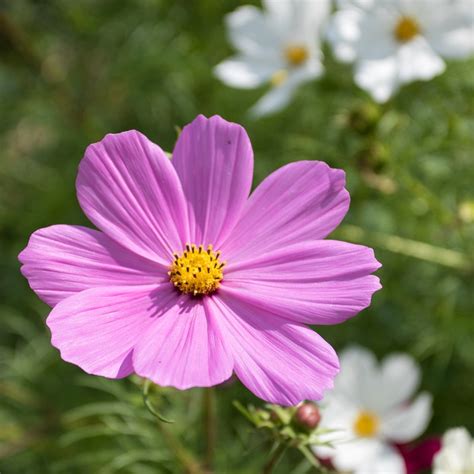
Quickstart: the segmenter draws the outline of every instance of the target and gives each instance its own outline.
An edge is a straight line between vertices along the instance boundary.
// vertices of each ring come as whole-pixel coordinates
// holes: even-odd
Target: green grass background
[[[369,347],[381,356],[393,351],[408,351],[423,366],[423,387],[434,395],[434,416],[427,433],[438,434],[451,426],[466,425],[474,432],[474,340],[473,282],[474,228],[473,162],[474,136],[474,60],[450,63],[445,74],[427,83],[418,82],[405,87],[390,103],[379,107],[353,85],[350,67],[337,64],[326,51],[326,76],[301,88],[289,108],[271,117],[252,122],[245,113],[263,92],[231,90],[213,78],[212,67],[233,52],[225,36],[223,15],[238,6],[237,1],[85,0],[18,0],[0,4],[0,470],[2,474],[31,473],[175,473],[184,472],[169,444],[170,432],[199,458],[205,450],[201,408],[202,390],[183,392],[167,389],[155,401],[163,412],[177,421],[165,431],[143,407],[138,379],[111,381],[85,375],[80,369],[62,362],[50,343],[44,319],[49,309],[36,298],[20,274],[16,257],[35,229],[57,223],[89,225],[76,202],[74,184],[77,168],[86,146],[108,133],[136,128],[169,151],[176,140],[176,127],[190,122],[198,113],[217,114],[246,126],[255,150],[255,185],[279,166],[295,160],[321,160],[345,170],[353,202],[344,224],[332,237],[373,245],[383,268],[379,271],[384,287],[375,297],[372,306],[344,325],[317,329],[339,350],[354,342]],[[238,383],[216,389],[218,433],[216,455],[216,473],[255,473],[262,467],[270,445],[261,433],[255,433],[231,404],[233,400],[261,404]],[[310,465],[297,453],[289,452],[276,472],[310,473]]]

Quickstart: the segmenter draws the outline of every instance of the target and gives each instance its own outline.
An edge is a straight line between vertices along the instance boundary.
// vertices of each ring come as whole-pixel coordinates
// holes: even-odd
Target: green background
[[[255,185],[279,166],[295,160],[321,160],[345,170],[353,203],[343,225],[332,237],[374,246],[383,267],[378,273],[385,288],[376,294],[371,307],[346,324],[317,329],[339,350],[352,343],[367,346],[381,356],[394,351],[407,351],[416,357],[423,369],[422,387],[434,395],[434,416],[427,434],[439,434],[451,426],[464,425],[474,432],[474,350],[473,271],[474,237],[473,155],[474,143],[474,60],[450,63],[445,74],[429,82],[407,85],[391,102],[379,107],[353,85],[350,67],[337,64],[326,51],[326,76],[301,88],[289,108],[273,116],[253,122],[245,113],[265,90],[243,91],[230,89],[213,78],[212,67],[233,52],[225,36],[223,15],[236,7],[239,2],[134,0],[122,1],[15,0],[0,6],[0,473],[165,473],[184,472],[169,444],[174,435],[199,458],[205,450],[201,408],[203,391],[180,392],[167,389],[153,401],[177,423],[163,428],[143,406],[139,379],[112,381],[85,375],[81,370],[60,360],[58,352],[51,347],[44,321],[49,309],[37,299],[19,272],[17,256],[34,230],[57,223],[89,225],[76,202],[74,182],[79,162],[87,145],[100,139],[107,133],[137,128],[166,150],[173,150],[177,128],[191,121],[198,113],[217,114],[246,126],[255,151]],[[232,406],[233,399],[262,405],[237,382],[216,389],[218,428],[215,472],[254,473],[263,466],[270,444],[263,434],[254,430]],[[298,452],[289,452],[276,472],[310,472],[310,467]]]

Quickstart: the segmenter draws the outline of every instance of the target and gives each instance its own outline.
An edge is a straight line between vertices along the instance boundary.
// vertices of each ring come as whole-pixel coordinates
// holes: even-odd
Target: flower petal
[[[430,394],[426,393],[421,393],[409,406],[401,406],[393,410],[382,419],[381,431],[386,438],[397,443],[404,443],[412,441],[423,433],[428,425],[432,415],[432,398]]]
[[[398,47],[398,43],[392,33],[393,30],[396,25],[399,14],[395,5],[385,2],[377,4],[360,18],[359,27],[360,35],[356,44],[356,56],[362,60],[382,60],[395,54]]]
[[[28,280],[31,287],[43,301],[52,306],[74,294],[93,287],[123,285],[131,286],[152,284],[166,277],[166,267],[145,259],[131,252],[100,232],[80,226],[57,225],[41,229],[33,233],[26,248],[19,254],[19,259],[23,265],[21,271]]]
[[[336,57],[340,60],[346,62],[351,62],[355,60],[357,56],[357,43],[360,38],[361,31],[360,26],[363,16],[363,12],[356,8],[347,8],[338,11],[332,16],[327,33],[328,39]]]
[[[52,345],[59,349],[64,360],[79,366],[88,373],[113,378],[124,377],[133,372],[132,355],[134,346],[161,314],[176,303],[178,295],[167,281],[161,285],[136,288],[113,287],[93,288],[76,294],[59,302],[54,308],[46,320],[52,334]]]
[[[254,6],[246,5],[240,7],[226,16],[225,20],[230,41],[236,49],[248,56],[273,59],[278,59],[279,53],[278,42],[279,36],[277,26],[263,11]]]
[[[391,56],[387,58],[379,60],[366,60],[360,61],[356,64],[355,75],[355,81],[358,86],[364,90],[370,93],[374,100],[380,103],[386,102],[394,93],[399,88],[398,71],[398,65],[396,56]]]
[[[466,58],[474,52],[474,9],[471,1],[460,0],[444,6],[444,8],[431,8],[430,4],[419,3],[427,12],[423,12],[425,17],[430,19],[423,24],[423,29],[424,35],[430,44],[437,53],[446,58],[452,58],[459,59]]]
[[[304,83],[316,78],[322,74],[323,68],[320,60],[316,58],[312,58],[305,66],[292,70],[279,70],[284,74],[288,74],[281,85],[272,87],[249,111],[250,115],[256,118],[264,116],[278,111],[284,108],[291,100],[297,88]]]
[[[335,394],[344,399],[344,402],[353,404],[359,407],[359,409],[376,410],[380,398],[379,396],[380,380],[377,360],[372,352],[362,347],[354,345],[344,350],[340,355],[340,362],[341,370],[335,381],[335,388],[331,395]]]
[[[188,239],[185,199],[178,178],[169,160],[161,149],[136,130],[115,134],[109,134],[101,141],[88,147],[80,166],[77,181],[78,199],[83,210],[90,220],[106,234],[130,250],[152,260],[168,265],[171,254],[182,247]]]
[[[467,429],[463,427],[456,427],[448,430],[443,436],[441,446],[441,450],[435,455],[433,465],[433,474],[470,473],[474,467],[474,443]]]
[[[208,119],[201,115],[185,127],[180,135],[174,150],[172,162],[181,181],[188,204],[191,242],[206,245],[211,244],[217,247],[232,229],[240,215],[250,192],[253,170],[253,151],[247,134],[241,126],[227,121],[218,116]]]
[[[267,92],[253,105],[249,111],[249,115],[254,118],[258,118],[278,112],[286,107],[292,99],[297,87],[296,85],[290,87],[289,82],[280,86],[273,87]]]
[[[405,474],[405,467],[402,456],[392,447],[375,438],[359,438],[348,441],[334,442],[333,450],[327,449],[322,451],[316,448],[316,453],[322,455],[330,455],[331,461],[335,468],[339,471],[352,471],[358,474],[372,474],[376,473]]]
[[[281,67],[278,63],[263,60],[260,58],[255,58],[238,55],[222,62],[215,67],[214,72],[217,77],[228,86],[245,89],[250,89],[258,87],[269,80],[275,71]]]
[[[429,80],[445,71],[445,63],[431,47],[425,38],[419,36],[400,48],[397,54],[398,60],[398,73],[400,84],[408,83],[417,80]]]
[[[229,349],[223,339],[219,328],[215,321],[216,315],[211,311],[206,303],[209,298],[199,299],[182,296],[178,305],[163,314],[140,340],[135,347],[133,361],[136,373],[153,381],[161,386],[173,386],[179,389],[186,389],[192,387],[208,387],[221,383],[231,377],[233,369],[233,359]]]
[[[280,32],[286,43],[306,43],[310,48],[314,45],[319,45],[322,27],[327,19],[331,9],[331,4],[330,0],[318,0],[317,2],[305,0],[282,1],[278,0],[263,0],[263,4],[268,12],[272,25],[278,26]]]
[[[412,397],[420,384],[421,376],[420,368],[416,362],[411,356],[401,353],[394,353],[384,358],[382,362],[380,369],[381,376],[379,394],[380,392],[380,398],[383,402],[382,410],[386,411],[406,402]]]
[[[277,249],[304,241],[322,239],[335,229],[347,212],[349,205],[349,195],[345,188],[345,176],[342,170],[332,169],[322,162],[312,161],[301,161],[284,166],[265,179],[252,194],[246,205],[242,215],[229,238],[221,247],[224,257],[229,261],[246,260]]]
[[[370,274],[381,266],[375,258],[372,249],[358,245],[342,242],[325,240],[308,242],[267,253],[246,262],[231,263],[226,269],[221,291],[239,295],[242,299],[293,321],[312,324],[334,324],[339,323],[355,315],[370,304],[372,294],[380,288],[379,279]]]
[[[359,467],[355,469],[354,474],[372,474],[376,473],[395,474],[405,474],[406,472],[405,463],[403,457],[399,454],[395,448],[387,444],[383,444],[381,443],[378,450],[372,458],[362,463]]]
[[[334,377],[338,370],[338,360],[334,349],[316,333],[303,325],[293,324],[228,295],[219,292],[218,296],[209,299],[209,303],[221,329],[223,336],[233,355],[235,373],[245,386],[259,397],[269,402],[284,405],[294,405],[305,399],[320,400],[325,390],[332,387]]]

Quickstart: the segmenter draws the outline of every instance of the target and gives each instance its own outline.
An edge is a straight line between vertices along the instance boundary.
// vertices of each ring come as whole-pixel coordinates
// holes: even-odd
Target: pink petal
[[[124,377],[133,372],[132,357],[133,348],[150,327],[155,324],[159,317],[177,302],[179,296],[167,281],[160,286],[134,288],[114,287],[89,289],[63,300],[56,305],[46,320],[52,334],[52,345],[59,349],[64,360],[79,366],[88,373],[113,378]]]
[[[167,277],[166,267],[142,258],[116,243],[101,232],[80,226],[57,225],[42,229],[33,233],[26,248],[19,254],[19,259],[23,265],[21,271],[28,280],[31,287],[43,301],[52,306],[71,295],[90,288],[102,286],[129,285],[128,286],[152,284]]]
[[[265,310],[270,311],[293,321],[314,324],[334,324],[339,323],[355,315],[370,304],[373,293],[381,287],[378,278],[369,274],[381,266],[375,258],[372,249],[363,246],[337,241],[322,240],[303,243],[264,254],[244,262],[231,263],[226,267],[221,292],[235,295]]]
[[[201,115],[184,128],[173,152],[173,163],[180,178],[188,204],[192,242],[205,245],[212,244],[217,248],[232,229],[240,215],[250,192],[253,172],[253,153],[247,133],[240,125],[228,122],[217,116],[208,119]]]
[[[185,389],[198,386],[203,387],[211,386],[221,383],[231,377],[233,369],[233,359],[226,342],[224,342],[219,328],[215,321],[216,315],[211,312],[207,305],[208,298],[200,299],[182,296],[178,307],[170,308],[160,317],[135,347],[133,361],[136,373],[153,381],[161,386],[173,386],[180,389]]]
[[[221,247],[222,253],[228,261],[245,260],[260,254],[308,240],[322,239],[335,229],[344,217],[349,207],[349,193],[344,189],[345,182],[344,171],[330,168],[324,163],[315,161],[301,161],[284,166],[265,179],[252,194],[246,205],[242,216],[230,236]]]
[[[109,134],[101,141],[88,147],[80,166],[77,181],[77,194],[82,209],[92,222],[109,236],[130,250],[140,255],[167,265],[173,252],[182,249],[189,236],[187,227],[186,206],[180,182],[172,165],[162,150],[137,131],[130,131],[117,134]]]
[[[333,387],[333,380],[339,369],[337,356],[333,348],[316,333],[307,327],[284,320],[226,294],[219,293],[216,297],[209,298],[209,305],[215,315],[226,342],[233,355],[235,373],[246,387],[259,397],[270,402],[285,405],[294,405],[305,399],[320,400],[323,396],[324,391]]]

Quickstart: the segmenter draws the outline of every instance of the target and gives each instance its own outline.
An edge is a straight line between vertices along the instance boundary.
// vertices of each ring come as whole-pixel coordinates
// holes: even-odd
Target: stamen
[[[203,245],[186,244],[185,249],[180,256],[177,252],[173,254],[174,259],[171,265],[169,274],[170,280],[174,286],[184,293],[196,296],[209,294],[215,291],[219,286],[223,278],[223,274],[222,270],[226,263],[219,260],[220,256],[220,252],[214,252],[211,244],[204,253]]]

